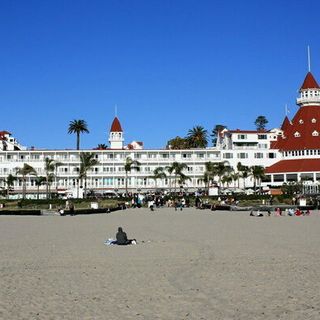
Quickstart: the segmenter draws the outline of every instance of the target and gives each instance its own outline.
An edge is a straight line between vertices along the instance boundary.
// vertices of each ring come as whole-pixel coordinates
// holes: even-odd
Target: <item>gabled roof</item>
[[[115,117],[111,126],[110,132],[123,132],[119,119],[116,117]]]
[[[292,160],[282,160],[276,163],[271,166],[266,168],[265,173],[269,174],[280,173],[284,173],[293,172],[291,173],[300,172],[319,172],[320,170],[320,163],[319,159],[296,159]]]
[[[283,135],[278,137],[277,141],[272,142],[271,148],[275,149],[279,149],[282,151],[305,150],[306,149],[320,149],[320,106],[308,106],[300,107],[291,122],[285,119],[283,125],[282,124]]]
[[[313,76],[311,72],[308,72],[300,89],[300,90],[305,89],[307,89],[320,88],[317,82]]]

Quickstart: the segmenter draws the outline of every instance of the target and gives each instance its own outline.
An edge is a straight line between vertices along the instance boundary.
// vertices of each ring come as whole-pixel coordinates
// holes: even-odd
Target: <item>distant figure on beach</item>
[[[116,244],[118,245],[122,245],[137,244],[136,239],[129,239],[127,238],[127,234],[123,231],[122,227],[119,227],[116,236]]]
[[[74,206],[73,202],[70,202],[69,205],[69,209],[71,217],[72,216],[74,216]]]

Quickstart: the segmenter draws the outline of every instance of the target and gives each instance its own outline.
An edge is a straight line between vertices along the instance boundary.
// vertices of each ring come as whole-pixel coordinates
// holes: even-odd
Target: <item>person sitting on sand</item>
[[[116,242],[115,244],[119,245],[123,245],[136,244],[136,239],[129,239],[127,238],[127,234],[123,231],[122,227],[119,227],[116,236]]]

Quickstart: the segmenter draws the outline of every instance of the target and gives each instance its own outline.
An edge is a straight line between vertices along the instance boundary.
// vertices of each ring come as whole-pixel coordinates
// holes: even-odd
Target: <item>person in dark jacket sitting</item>
[[[127,234],[123,231],[122,227],[119,227],[116,236],[116,243],[117,245],[121,245],[136,244],[136,239],[129,239],[127,238]]]

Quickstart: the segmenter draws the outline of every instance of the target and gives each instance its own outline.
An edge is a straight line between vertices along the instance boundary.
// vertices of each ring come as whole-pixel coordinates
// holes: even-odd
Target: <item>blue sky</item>
[[[156,0],[79,0],[31,1],[0,1],[0,86],[1,130],[8,130],[23,144],[29,147],[61,149],[75,148],[75,136],[67,134],[68,123],[74,119],[83,119],[87,121],[90,133],[82,136],[81,144],[82,148],[92,148],[107,141],[107,136],[115,113],[114,106],[118,104],[118,116],[124,129],[126,142],[137,140],[144,141],[146,148],[164,147],[168,139],[178,136],[185,136],[190,128],[200,124],[209,131],[217,124],[225,124],[231,129],[254,129],[254,121],[258,115],[265,115],[269,121],[268,128],[280,126],[284,117],[285,103],[289,106],[291,117],[296,112],[295,99],[299,88],[307,72],[307,45],[311,46],[312,72],[320,82],[319,1],[272,1]]]

